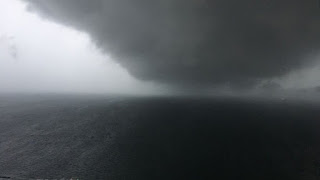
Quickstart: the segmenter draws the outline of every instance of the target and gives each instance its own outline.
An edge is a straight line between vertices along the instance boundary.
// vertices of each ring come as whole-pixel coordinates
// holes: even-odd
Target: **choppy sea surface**
[[[149,179],[255,179],[315,179],[320,177],[320,104],[303,102],[294,102],[283,100],[258,100],[242,98],[198,98],[176,97],[136,97],[92,96],[44,95],[1,95],[0,100],[0,179],[68,179],[72,178],[87,179]]]

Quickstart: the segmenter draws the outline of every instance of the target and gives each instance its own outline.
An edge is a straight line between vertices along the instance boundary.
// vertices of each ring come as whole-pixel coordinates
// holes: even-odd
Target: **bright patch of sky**
[[[130,76],[128,72],[106,55],[101,53],[90,40],[87,34],[69,28],[49,21],[27,11],[25,3],[18,0],[0,0],[0,92],[74,92],[97,93],[114,93],[145,94],[157,92],[158,88],[152,82],[142,82]]]

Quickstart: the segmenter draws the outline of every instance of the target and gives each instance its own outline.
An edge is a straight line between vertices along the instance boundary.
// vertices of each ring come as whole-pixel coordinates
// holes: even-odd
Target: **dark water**
[[[84,179],[228,179],[320,179],[320,105],[285,101],[257,101],[241,99],[221,98],[148,98],[52,96],[0,96],[0,176],[15,178],[39,178],[56,179],[76,177]]]

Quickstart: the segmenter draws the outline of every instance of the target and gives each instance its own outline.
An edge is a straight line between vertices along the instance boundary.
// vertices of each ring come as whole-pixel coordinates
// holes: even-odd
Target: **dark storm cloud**
[[[249,86],[260,79],[276,77],[282,75],[309,63],[304,56],[320,48],[320,11],[317,0],[169,0],[28,0],[30,8],[50,19],[76,28],[88,32],[97,45],[106,52],[111,54],[118,62],[137,78],[181,85],[204,85],[222,83],[226,83],[244,86]]]

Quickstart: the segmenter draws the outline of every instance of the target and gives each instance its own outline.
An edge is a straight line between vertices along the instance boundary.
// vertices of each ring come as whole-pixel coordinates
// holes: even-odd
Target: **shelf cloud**
[[[229,0],[94,0],[26,0],[29,5],[29,9],[39,14],[43,17],[88,33],[95,44],[103,51],[109,54],[131,74],[139,79],[148,80],[181,86],[203,86],[223,84],[228,84],[236,86],[250,86],[264,79],[279,77],[293,71],[306,66],[312,63],[312,58],[306,58],[319,50],[320,44],[320,9],[316,0]]]

